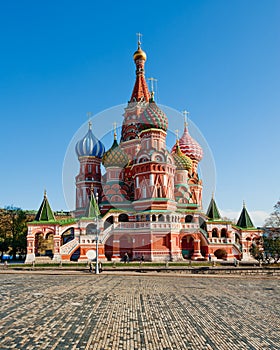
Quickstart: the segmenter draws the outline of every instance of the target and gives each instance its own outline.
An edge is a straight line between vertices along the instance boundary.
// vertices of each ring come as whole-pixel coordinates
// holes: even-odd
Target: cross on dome
[[[187,122],[188,116],[190,113],[189,111],[185,110],[183,110],[182,113],[184,117],[184,126],[186,127],[188,124],[188,120]]]
[[[136,33],[136,34],[138,37],[138,49],[140,49],[141,45],[141,39],[143,35],[140,33]]]

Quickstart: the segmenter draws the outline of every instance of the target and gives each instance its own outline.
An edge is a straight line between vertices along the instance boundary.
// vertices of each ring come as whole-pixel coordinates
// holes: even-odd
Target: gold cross
[[[116,139],[117,134],[116,130],[117,128],[117,123],[115,122],[113,123],[114,135],[114,139]]]
[[[93,113],[91,112],[87,112],[88,122],[89,129],[93,128],[92,127],[92,123],[90,119]]]
[[[188,121],[187,120],[188,116],[190,113],[190,112],[186,110],[185,109],[182,113],[184,117],[184,123],[186,127],[188,125]]]
[[[152,77],[147,79],[151,82],[151,92],[154,92],[154,81],[156,84],[157,80],[157,79]]]
[[[176,140],[180,139],[179,138],[179,131],[177,128],[175,131],[176,136]]]
[[[140,33],[136,33],[136,34],[138,37],[138,46],[140,49],[141,43],[142,34]]]

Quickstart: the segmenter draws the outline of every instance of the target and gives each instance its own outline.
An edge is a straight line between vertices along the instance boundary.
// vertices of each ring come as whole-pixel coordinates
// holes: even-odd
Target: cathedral
[[[236,224],[221,217],[213,195],[205,214],[202,207],[203,182],[199,175],[199,163],[203,157],[203,149],[190,134],[186,120],[181,136],[169,151],[166,145],[166,139],[168,127],[168,117],[155,102],[154,91],[149,91],[145,78],[146,53],[142,50],[140,40],[133,57],[136,68],[135,84],[129,101],[124,111],[120,141],[115,131],[111,146],[107,151],[101,141],[96,138],[90,121],[87,133],[77,142],[75,150],[80,165],[75,179],[76,189],[76,207],[72,215],[65,217],[57,217],[52,210],[46,194],[34,220],[28,224],[26,263],[39,261],[43,259],[57,262],[64,261],[87,261],[97,254],[100,261],[119,261],[128,256],[130,260],[167,261],[231,259],[250,260],[250,246],[258,243],[261,233],[259,229],[255,228],[244,203],[239,219]],[[102,171],[101,165],[107,170]]]

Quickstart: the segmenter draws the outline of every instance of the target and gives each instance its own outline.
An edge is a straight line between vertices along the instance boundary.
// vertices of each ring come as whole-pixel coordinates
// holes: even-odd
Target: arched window
[[[120,214],[118,218],[118,221],[121,222],[128,222],[129,221],[128,216],[127,214]]]
[[[86,228],[86,234],[89,235],[96,234],[96,226],[97,228],[96,224],[90,223],[92,224],[89,224]]]
[[[226,238],[227,236],[227,229],[226,228],[222,228],[221,231],[221,238]]]
[[[193,216],[191,215],[187,215],[185,218],[185,223],[191,223],[192,222]]]
[[[213,238],[218,237],[218,229],[217,228],[213,228],[212,231],[212,236]]]
[[[165,221],[164,215],[160,214],[158,217],[158,221],[163,222]]]
[[[156,219],[156,215],[153,214],[152,217],[152,221],[154,221],[155,223]]]

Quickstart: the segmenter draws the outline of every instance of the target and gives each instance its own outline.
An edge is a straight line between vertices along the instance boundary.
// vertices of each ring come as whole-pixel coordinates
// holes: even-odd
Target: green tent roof
[[[215,201],[213,197],[212,197],[206,214],[210,221],[211,220],[221,220],[221,216],[219,212],[218,208]]]
[[[85,214],[85,217],[90,218],[95,218],[100,216],[100,211],[98,205],[94,196],[93,192],[91,192],[91,193],[88,205],[87,206]]]
[[[54,221],[56,220],[53,212],[51,208],[47,198],[46,191],[45,191],[43,200],[41,205],[37,213],[34,221],[43,221],[47,222],[50,221]]]
[[[252,222],[244,203],[242,211],[238,220],[237,225],[238,226],[242,228],[246,228],[246,229],[250,228],[254,228],[253,222]]]

